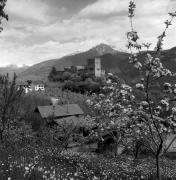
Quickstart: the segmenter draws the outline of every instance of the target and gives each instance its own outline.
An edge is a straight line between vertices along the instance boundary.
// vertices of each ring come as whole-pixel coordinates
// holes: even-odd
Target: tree
[[[16,120],[18,117],[19,104],[18,102],[20,98],[23,91],[23,89],[19,89],[16,85],[16,76],[15,74],[12,81],[9,80],[9,76],[7,75],[1,75],[0,78],[0,140],[3,141],[4,136],[5,132],[6,134],[14,124]]]
[[[136,88],[144,92],[143,100],[141,101],[136,100],[136,104],[133,108],[131,115],[131,130],[135,132],[138,137],[139,135],[144,139],[145,145],[153,154],[156,160],[157,174],[157,179],[160,180],[161,179],[160,166],[160,158],[169,148],[176,138],[176,136],[172,139],[169,145],[166,145],[166,141],[169,134],[175,133],[176,121],[175,111],[176,107],[175,107],[173,102],[175,98],[176,89],[175,85],[173,85],[167,82],[164,83],[164,87],[161,83],[158,83],[160,87],[161,92],[159,98],[154,98],[152,95],[153,84],[155,84],[164,77],[167,78],[175,76],[171,71],[163,66],[161,60],[161,52],[164,38],[166,34],[168,28],[171,24],[175,16],[176,18],[176,12],[172,13],[169,13],[170,19],[165,22],[166,27],[162,34],[158,38],[154,53],[149,52],[150,43],[145,43],[142,45],[138,43],[139,37],[137,33],[134,29],[133,24],[134,11],[136,7],[135,3],[132,1],[130,1],[129,8],[129,15],[131,26],[131,31],[127,33],[128,43],[128,47],[131,53],[130,62],[133,66],[139,70],[141,77],[141,81],[136,84]],[[141,60],[140,57],[142,53],[141,50],[143,47],[147,48],[147,52],[144,59]]]
[[[54,67],[53,66],[49,74],[48,78],[50,81],[54,81],[55,77],[57,74],[56,68]]]
[[[29,86],[32,84],[32,80],[27,80],[28,87]]]
[[[112,140],[114,155],[115,156],[117,156],[118,147],[122,142],[126,134],[126,130],[128,127],[128,123],[129,119],[127,114],[131,112],[131,107],[133,100],[132,91],[131,87],[125,84],[112,83],[111,79],[107,79],[107,82],[105,86],[101,89],[101,93],[99,94],[93,94],[92,96],[87,102],[89,106],[90,112],[90,116],[94,121],[95,127],[97,128],[93,128],[92,133],[97,139],[98,141],[105,142],[107,138]]]
[[[4,11],[4,9],[6,5],[7,0],[0,0],[0,33],[3,29],[2,25],[1,27],[2,23],[3,18],[4,19],[8,20],[8,16]]]

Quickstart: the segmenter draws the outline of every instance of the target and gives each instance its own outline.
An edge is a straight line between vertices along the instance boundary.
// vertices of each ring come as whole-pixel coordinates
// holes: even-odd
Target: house
[[[176,134],[171,134],[167,136],[166,143],[165,141],[166,146],[167,150],[166,148],[167,152],[165,153],[171,154],[176,153]]]
[[[31,83],[30,88],[35,91],[45,91],[45,84],[41,81],[35,81]]]
[[[77,71],[85,70],[85,66],[76,66]]]
[[[17,88],[19,89],[23,89],[26,94],[31,91],[32,91],[32,90],[27,82],[21,82],[23,81],[17,83]]]
[[[84,114],[83,110],[78,106],[80,105],[74,104],[67,104],[65,105],[58,105],[42,106],[38,106],[35,110],[34,112],[40,115],[42,119],[45,119],[45,122],[48,124],[54,123],[55,124],[65,123],[70,124],[76,125],[80,123],[80,117]]]

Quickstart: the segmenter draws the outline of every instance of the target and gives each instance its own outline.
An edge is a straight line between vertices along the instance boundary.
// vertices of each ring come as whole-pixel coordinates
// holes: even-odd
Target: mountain
[[[0,67],[0,74],[7,74],[8,73],[10,78],[12,78],[15,72],[16,75],[18,75],[24,71],[28,69],[28,66],[24,66],[20,67],[17,66],[12,64],[13,65],[9,65],[4,67]]]
[[[87,61],[87,59],[93,58],[97,56],[101,56],[105,54],[111,54],[113,55],[118,53],[118,51],[114,50],[111,46],[104,44],[100,44],[85,52],[83,52],[67,56],[57,59],[47,61],[36,64],[30,67],[25,71],[19,74],[19,79],[24,81],[29,79],[32,80],[41,80],[46,81],[49,73],[52,67],[55,66],[57,70],[62,70],[65,68],[63,67],[74,65],[86,65]]]
[[[98,56],[100,56],[106,54],[115,54],[119,51],[113,49],[111,46],[101,43],[102,44],[100,44],[89,50],[89,52],[91,52],[93,54],[98,54]]]
[[[124,79],[127,83],[132,83],[136,81],[139,76],[139,72],[130,64],[128,63],[129,61],[129,54],[124,52],[120,52],[115,50],[111,47],[107,45],[103,44],[101,44],[85,52],[80,53],[63,57],[63,58],[47,61],[40,63],[30,67],[25,71],[18,75],[21,80],[29,80],[27,79],[36,80],[42,80],[47,81],[47,78],[50,71],[53,66],[55,66],[57,70],[63,70],[64,67],[74,65],[86,65],[87,61],[87,59],[92,58],[96,56],[100,56],[102,60],[103,66],[108,71],[114,72],[118,74],[120,78]],[[161,54],[161,59],[164,65],[168,68],[174,72],[176,72],[176,47],[171,49],[163,51]],[[139,58],[143,61],[145,54],[146,56],[146,52],[142,52]],[[153,54],[152,50],[150,53]],[[175,78],[174,81],[176,81]]]
[[[119,53],[114,55],[110,54],[106,54],[102,56],[101,57],[103,64],[104,67],[106,67],[106,70],[111,71],[117,73],[120,78],[124,80],[129,84],[137,82],[140,76],[139,71],[136,69],[130,64],[129,63],[129,58],[130,54],[126,53]],[[161,61],[163,64],[163,66],[176,73],[176,47],[171,49],[162,51],[161,56]],[[162,79],[162,83],[165,79],[166,83],[168,81],[174,83],[176,83],[176,77],[169,78],[167,77]],[[146,56],[146,52],[141,52],[141,54],[138,58],[141,60],[139,61],[144,61],[144,60]],[[149,54],[154,55],[154,53],[152,50]]]

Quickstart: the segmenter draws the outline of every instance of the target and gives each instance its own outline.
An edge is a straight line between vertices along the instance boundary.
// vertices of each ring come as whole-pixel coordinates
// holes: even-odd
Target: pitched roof
[[[80,105],[74,104],[69,104],[67,105],[61,105],[63,106],[59,105],[53,106],[52,105],[48,106],[38,106],[37,108],[42,117],[42,118],[46,118],[53,115],[53,113],[55,117],[64,117],[68,116],[81,115],[84,113],[82,109],[78,106]]]
[[[59,125],[75,125],[73,126],[81,125],[81,120],[78,118],[74,116],[68,116],[70,117],[66,117],[59,119],[55,119],[54,121]]]
[[[171,134],[167,136],[166,140],[165,144],[166,142],[166,147],[167,149],[168,147],[167,152],[176,152],[176,135],[175,134]]]
[[[88,122],[85,118],[81,117],[71,116],[67,116],[69,117],[65,117],[57,119],[57,118],[53,120],[57,123],[57,124],[61,126],[65,126],[70,125],[80,127],[87,127],[88,123]]]
[[[40,84],[44,84],[44,82],[39,80],[38,81],[34,81],[31,83],[35,85]]]

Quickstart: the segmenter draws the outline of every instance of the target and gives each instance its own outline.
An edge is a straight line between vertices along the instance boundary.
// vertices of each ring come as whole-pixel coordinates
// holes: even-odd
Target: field
[[[135,160],[131,157],[124,156],[120,156],[116,158],[106,158],[102,156],[97,156],[96,154],[82,153],[78,153],[70,151],[64,151],[61,155],[57,156],[51,152],[42,151],[33,147],[27,147],[30,149],[25,149],[18,151],[14,151],[13,154],[9,154],[5,151],[1,150],[0,163],[0,180],[42,180],[46,179],[55,180],[61,179],[70,180],[78,179],[83,180],[111,180],[137,180],[141,179],[146,180],[154,180],[156,170],[154,165],[154,161],[152,158],[148,158]],[[163,180],[174,180],[176,177],[176,161],[169,160],[163,158],[161,167]]]

